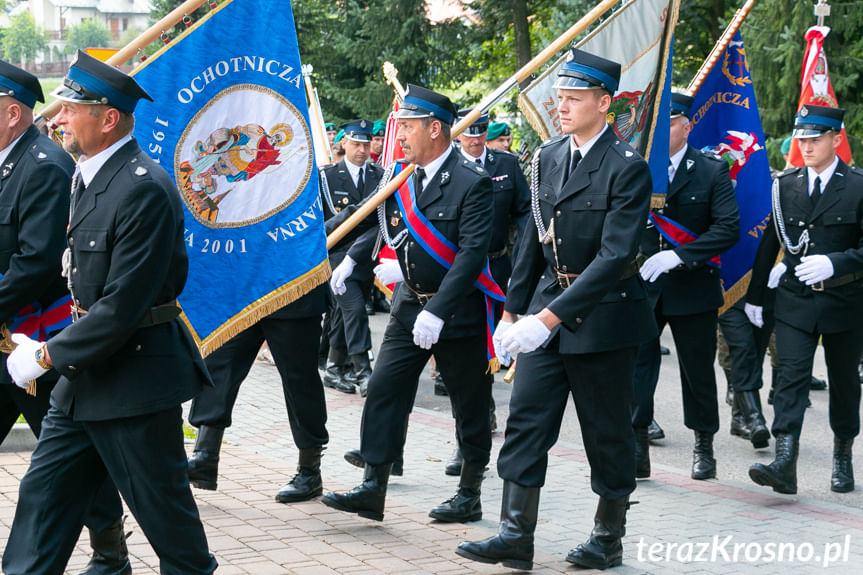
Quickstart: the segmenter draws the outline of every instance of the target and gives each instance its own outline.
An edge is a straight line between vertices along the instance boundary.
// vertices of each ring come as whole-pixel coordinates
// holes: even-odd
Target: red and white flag
[[[805,104],[838,107],[837,99],[830,80],[827,59],[823,49],[823,43],[830,30],[828,26],[812,26],[806,33],[807,48],[803,64],[801,93],[797,111]],[[790,150],[790,164],[801,168],[804,164],[797,140],[793,138]],[[843,127],[842,134],[843,138],[837,152],[843,161],[850,164],[851,160],[851,152]]]
[[[400,107],[398,98],[394,98],[392,111],[389,115],[386,123],[383,152],[381,159],[381,165],[385,168],[394,161],[404,158],[404,153],[396,139],[398,129],[396,115]]]

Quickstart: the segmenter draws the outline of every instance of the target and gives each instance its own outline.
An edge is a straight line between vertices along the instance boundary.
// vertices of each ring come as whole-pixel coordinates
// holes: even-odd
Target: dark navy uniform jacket
[[[52,395],[52,403],[77,420],[113,419],[151,413],[174,407],[196,395],[203,385],[213,385],[193,340],[180,318],[148,327],[138,327],[151,308],[174,301],[182,292],[187,276],[188,264],[183,234],[183,213],[180,197],[169,175],[147,156],[134,140],[122,146],[101,168],[91,183],[76,199],[66,238],[72,253],[72,274],[74,302],[88,313],[49,341],[48,350],[55,367],[62,375]]]
[[[514,314],[537,313],[547,307],[562,320],[549,339],[560,333],[560,353],[591,353],[635,346],[655,336],[656,328],[641,278],[632,269],[640,234],[647,217],[652,185],[648,166],[638,153],[608,127],[568,178],[570,160],[569,137],[557,137],[546,142],[539,151],[540,177],[538,198],[542,219],[546,227],[554,220],[555,245],[539,243],[537,223],[532,219],[527,225],[515,264],[504,309]],[[554,267],[562,272],[580,275],[565,289],[560,285]]]
[[[507,246],[509,239],[509,227],[510,221],[516,228],[516,242],[529,216],[530,208],[530,193],[527,183],[516,156],[508,152],[488,149],[484,166],[492,180],[494,205],[494,219],[491,243],[489,249],[490,253],[498,252]]]
[[[856,328],[863,324],[863,170],[849,167],[841,159],[816,206],[812,208],[808,192],[809,186],[806,168],[795,168],[778,173],[780,201],[785,230],[793,245],[798,243],[803,232],[808,231],[810,239],[806,254],[802,250],[796,255],[784,249],[783,261],[787,267],[777,290],[775,307],[777,319],[807,332],[834,333]],[[755,305],[763,305],[767,294],[766,283],[782,243],[772,222],[765,230],[756,255],[747,301]],[[796,279],[794,268],[801,263],[802,255],[824,254],[829,257],[834,269],[834,277],[825,281],[824,291],[816,291]],[[831,283],[841,280],[844,284],[831,287]]]

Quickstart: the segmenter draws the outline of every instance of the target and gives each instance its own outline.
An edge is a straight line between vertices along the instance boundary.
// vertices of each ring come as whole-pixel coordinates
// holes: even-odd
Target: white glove
[[[346,291],[345,281],[350,277],[356,265],[356,263],[351,257],[346,255],[342,262],[334,269],[331,277],[330,284],[332,291],[337,295],[343,295]]]
[[[506,332],[501,339],[501,344],[504,349],[513,355],[530,352],[538,348],[547,339],[551,332],[545,325],[545,324],[534,315],[528,315],[519,320],[510,328]]]
[[[16,385],[26,390],[29,386],[29,382],[36,379],[48,371],[36,362],[35,353],[42,345],[42,343],[31,339],[25,335],[16,333],[11,336],[12,340],[17,346],[8,357],[6,365],[9,373]]]
[[[503,365],[509,365],[512,359],[510,354],[503,346],[502,339],[508,330],[512,327],[513,323],[508,321],[501,320],[494,329],[493,342],[495,354]]]
[[[414,343],[421,348],[428,350],[438,341],[440,333],[445,322],[430,312],[423,310],[418,315],[415,321],[413,328]]]
[[[804,256],[801,260],[802,263],[795,267],[794,273],[800,281],[808,285],[812,285],[821,281],[831,278],[834,273],[833,264],[827,255],[819,254],[820,255]]]
[[[777,288],[780,282],[781,278],[787,270],[787,266],[784,262],[780,262],[773,267],[770,272],[767,284],[768,289],[773,289]]]
[[[665,250],[657,253],[646,260],[640,269],[640,274],[645,281],[652,282],[656,281],[663,273],[672,269],[683,263],[680,257],[672,250]]]
[[[763,327],[764,324],[763,319],[763,306],[758,306],[747,303],[745,303],[744,307],[744,311],[750,323],[759,328]]]
[[[388,285],[404,281],[404,277],[398,260],[392,259],[383,259],[380,264],[375,267],[373,271],[379,282],[384,285]]]

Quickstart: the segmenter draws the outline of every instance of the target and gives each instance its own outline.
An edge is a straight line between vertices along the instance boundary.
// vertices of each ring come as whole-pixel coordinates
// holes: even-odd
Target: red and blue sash
[[[679,223],[652,210],[649,215],[650,220],[663,237],[676,247],[696,240],[699,236]],[[705,263],[710,266],[717,268],[721,266],[720,256],[716,255]]]
[[[459,247],[446,238],[416,207],[416,199],[413,178],[409,176],[396,192],[395,197],[409,232],[423,249],[447,270],[451,268]],[[488,260],[487,260],[483,270],[473,285],[482,292],[485,298],[487,333],[487,355],[491,374],[499,370],[499,363],[495,355],[492,338],[494,332],[495,306],[500,304],[506,299],[504,294],[491,275]],[[399,174],[405,165],[399,162],[395,167],[394,175]]]
[[[8,327],[10,333],[21,333],[39,341],[47,341],[49,335],[72,324],[72,317],[71,313],[72,299],[67,294],[43,310],[38,302],[28,305],[13,317]]]

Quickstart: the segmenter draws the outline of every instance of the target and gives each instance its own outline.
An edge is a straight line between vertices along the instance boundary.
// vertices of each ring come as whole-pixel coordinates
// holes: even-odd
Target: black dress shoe
[[[810,390],[820,391],[827,389],[827,384],[826,380],[820,379],[812,375],[810,383]]]
[[[224,428],[205,425],[201,425],[198,432],[193,453],[189,458],[187,472],[191,485],[197,488],[207,490],[217,490],[219,455],[224,432]]]
[[[483,478],[484,466],[478,466],[474,464],[464,463],[462,469],[458,490],[455,495],[430,511],[428,516],[441,522],[458,523],[464,523],[478,521],[482,519],[481,492],[481,486]]]
[[[377,466],[366,465],[363,483],[346,493],[328,493],[321,499],[322,503],[332,508],[357,514],[362,517],[378,521],[383,520],[388,480],[391,469],[391,463]]]
[[[665,438],[665,434],[663,429],[657,423],[654,418],[649,425],[647,429],[648,433],[648,440],[653,441]]]
[[[299,453],[299,460],[297,472],[289,482],[276,493],[275,500],[282,503],[307,501],[322,494],[322,483],[320,471],[321,454],[323,450],[322,446],[308,448],[300,448]]]
[[[622,546],[622,538],[625,534],[626,512],[629,506],[628,501],[629,497],[625,496],[615,500],[607,500],[601,497],[595,517],[595,525],[588,540],[569,552],[566,558],[567,561],[581,567],[602,570],[622,564],[623,551]]]
[[[660,345],[660,354],[663,355],[670,355],[670,350],[668,347]]]

